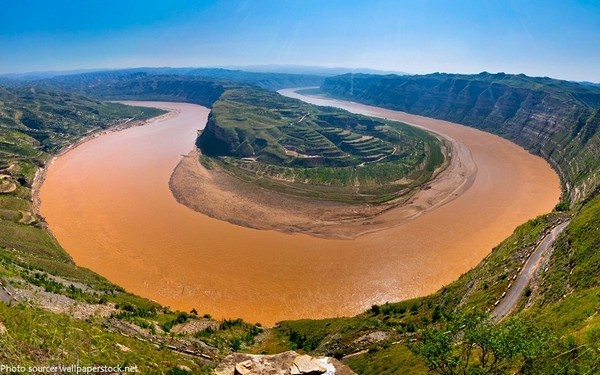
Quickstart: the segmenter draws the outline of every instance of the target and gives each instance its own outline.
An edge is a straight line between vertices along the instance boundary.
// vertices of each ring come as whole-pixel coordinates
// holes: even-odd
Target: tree
[[[446,322],[434,328],[428,328],[420,333],[420,340],[416,343],[409,346],[412,351],[423,358],[430,371],[443,375],[462,374],[503,374],[518,370],[521,374],[530,373],[536,366],[536,361],[543,357],[542,353],[547,353],[555,339],[547,330],[537,329],[534,325],[524,319],[512,318],[500,324],[494,324],[487,315],[480,314],[455,315]]]
[[[434,323],[440,320],[442,316],[441,311],[441,309],[439,305],[437,305],[434,309],[432,313],[432,322]]]

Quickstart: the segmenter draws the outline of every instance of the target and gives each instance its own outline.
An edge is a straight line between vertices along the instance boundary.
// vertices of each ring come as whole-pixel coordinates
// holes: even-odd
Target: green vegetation
[[[548,332],[538,332],[534,326],[515,319],[510,320],[505,323],[497,325],[481,316],[473,315],[454,317],[438,327],[425,329],[421,333],[421,340],[417,343],[410,345],[411,350],[423,357],[430,371],[441,374],[509,373],[517,368],[522,373],[539,366],[534,361],[541,359],[542,354],[548,350],[550,338]]]
[[[196,142],[203,152],[203,159],[210,157],[222,168],[242,179],[260,186],[296,195],[353,202],[378,202],[392,199],[409,191],[427,181],[444,160],[438,139],[421,130],[403,124],[356,115],[340,110],[314,106],[270,92],[253,88],[243,87],[225,91],[218,101],[214,102],[207,126]]]
[[[406,345],[393,345],[390,343],[384,343],[380,345],[371,347],[366,354],[351,357],[344,360],[344,363],[359,374],[374,374],[385,375],[400,374],[408,372],[414,375],[423,375],[428,373],[428,369],[423,362],[423,360],[409,350]]]
[[[600,255],[598,251],[600,247],[600,196],[597,196],[586,204],[574,218],[562,237],[558,240],[552,257],[545,272],[540,276],[539,286],[535,289],[532,298],[531,308],[526,312],[542,325],[552,327],[559,335],[573,335],[578,341],[585,340],[587,335],[592,335],[600,329],[600,320],[598,308],[600,304]]]
[[[508,319],[500,324],[496,324],[477,314],[455,316],[443,324],[425,329],[421,332],[417,341],[409,345],[410,349],[424,359],[430,371],[439,374],[495,374],[518,373],[526,374],[595,373],[598,369],[598,353],[593,353],[599,342],[597,332],[590,334],[584,343],[578,342],[572,337],[564,339],[559,338],[548,328],[541,328],[534,321],[520,317]]]
[[[225,319],[216,326],[210,326],[200,331],[196,332],[194,336],[222,350],[226,349],[235,351],[239,351],[251,347],[255,342],[256,337],[264,331],[260,324],[250,324],[245,322],[240,319]]]
[[[570,374],[595,373],[600,369],[600,354],[597,349],[600,342],[600,320],[597,315],[600,304],[600,287],[598,283],[598,264],[596,260],[600,231],[590,230],[600,219],[600,196],[589,202],[573,219],[570,227],[560,238],[559,243],[574,244],[565,248],[567,257],[577,257],[576,261],[564,260],[559,245],[549,262],[548,269],[542,268],[537,283],[530,285],[529,291],[511,318],[497,325],[490,321],[487,313],[507,288],[526,256],[549,229],[559,221],[567,218],[566,213],[554,213],[536,218],[518,227],[512,235],[495,248],[477,267],[463,275],[456,281],[430,296],[399,302],[373,306],[366,313],[350,318],[282,322],[275,328],[270,341],[257,349],[268,352],[295,349],[313,354],[328,354],[340,358],[359,374],[433,373],[448,374],[482,373],[491,374],[518,373],[545,374],[566,373]],[[579,276],[568,267],[561,272],[554,269],[565,267],[565,263],[578,266]]]
[[[0,362],[5,365],[20,366],[48,366],[76,364],[83,366],[137,366],[138,372],[150,374],[166,374],[182,365],[203,373],[208,373],[210,368],[193,360],[178,355],[166,349],[158,349],[151,343],[107,331],[98,320],[87,321],[74,319],[66,314],[56,314],[22,304],[8,307],[0,302],[0,320],[5,326],[7,333],[0,335]]]
[[[353,350],[353,342],[366,330],[377,328],[381,324],[378,320],[368,316],[362,316],[353,318],[342,318],[326,319],[315,321],[309,320],[289,321],[283,322],[277,327],[277,331],[289,341],[291,349],[318,353],[340,358],[347,354],[349,350]],[[334,338],[335,335],[342,333],[344,337]]]
[[[151,108],[138,108],[112,103],[102,102],[74,94],[33,87],[24,88],[6,89],[0,88],[0,100],[3,104],[0,108],[0,120],[1,152],[0,156],[4,159],[16,158],[17,160],[28,159],[28,161],[43,161],[45,157],[40,153],[54,153],[67,145],[71,144],[78,138],[95,131],[108,128],[129,120],[143,120],[165,112]]]

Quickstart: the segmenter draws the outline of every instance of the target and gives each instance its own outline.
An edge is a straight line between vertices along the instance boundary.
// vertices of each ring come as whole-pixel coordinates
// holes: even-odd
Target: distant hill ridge
[[[171,79],[180,81],[193,80],[205,80],[220,81],[254,85],[271,90],[278,90],[283,88],[294,87],[319,86],[324,81],[324,76],[312,74],[254,72],[217,68],[134,68],[130,69],[111,70],[60,75],[44,79],[37,79],[21,81],[13,80],[11,85],[23,85],[40,84],[68,90],[76,90],[94,96],[103,95],[113,84],[135,81],[139,82],[160,81]],[[113,92],[121,94],[126,87],[113,87]]]
[[[600,120],[600,87],[546,78],[535,78],[521,75],[483,73],[476,75],[445,74],[439,73],[413,76],[350,74],[327,78],[321,87],[322,91],[332,96],[368,104],[463,124],[500,135],[519,144],[531,152],[540,155],[550,162],[561,175],[569,203],[576,203],[586,198],[598,188],[600,177],[600,138],[598,131]]]

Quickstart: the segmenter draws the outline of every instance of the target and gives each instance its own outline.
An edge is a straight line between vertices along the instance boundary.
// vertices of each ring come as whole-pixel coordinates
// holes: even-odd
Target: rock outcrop
[[[329,357],[312,357],[308,355],[301,355],[293,351],[286,352],[274,355],[256,355],[237,353],[230,355],[223,360],[213,372],[217,375],[348,375],[355,374],[352,370],[337,360]]]

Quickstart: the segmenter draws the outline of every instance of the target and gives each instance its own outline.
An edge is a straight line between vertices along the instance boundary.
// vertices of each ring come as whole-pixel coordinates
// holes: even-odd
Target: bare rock
[[[377,343],[386,339],[389,337],[389,333],[382,331],[375,331],[370,333],[369,333],[362,336],[357,339],[353,342],[354,345],[367,346],[372,344]]]
[[[119,343],[116,343],[117,348],[123,352],[131,352],[131,349],[128,347]]]
[[[324,374],[328,370],[321,365],[321,361],[308,355],[300,355],[294,359],[294,361],[290,368],[290,373],[293,375],[317,375]]]
[[[62,313],[67,314],[76,319],[87,319],[93,317],[107,317],[116,311],[114,303],[103,304],[90,304],[83,302],[77,301],[66,296],[59,294],[48,292],[42,288],[31,284],[27,289],[19,289],[18,291],[21,298],[31,302],[45,310],[55,313]]]
[[[237,375],[248,375],[252,373],[252,369],[253,365],[252,364],[252,360],[247,360],[236,364],[234,374]]]
[[[178,324],[172,327],[171,332],[178,333],[189,334],[193,334],[200,331],[208,329],[218,330],[219,326],[218,322],[207,319],[191,319],[184,323]]]
[[[225,358],[217,367],[214,372],[217,375],[326,375],[350,375],[355,374],[352,370],[335,359],[327,357],[312,357],[308,355],[300,355],[292,350],[274,355],[255,355],[239,353],[235,353]]]

